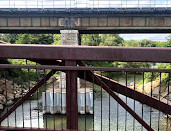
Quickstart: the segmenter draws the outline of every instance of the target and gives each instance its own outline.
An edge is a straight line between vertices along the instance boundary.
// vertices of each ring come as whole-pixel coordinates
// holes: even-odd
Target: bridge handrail
[[[0,44],[0,58],[6,58],[27,59],[36,59],[57,60],[73,60],[80,61],[78,60],[93,61],[110,61],[131,62],[157,62],[170,63],[171,61],[171,52],[171,48],[170,47],[166,48],[155,47],[111,47],[83,46],[76,46],[78,47],[66,46],[46,45],[33,45],[13,44]]]

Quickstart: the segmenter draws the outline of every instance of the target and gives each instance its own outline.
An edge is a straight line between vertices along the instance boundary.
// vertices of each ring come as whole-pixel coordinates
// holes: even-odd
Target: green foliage
[[[116,66],[114,67],[123,68],[150,68],[152,64],[147,62],[118,62],[116,63],[116,62],[112,64]]]
[[[53,41],[55,41],[51,44],[54,45],[60,45],[61,43],[61,35],[59,34],[54,34],[53,37]]]
[[[30,70],[26,69],[13,69],[13,75],[15,83],[20,84],[21,84],[22,81],[24,83],[23,87],[24,86],[26,87],[28,83],[27,84],[28,80],[33,81],[35,81],[38,76],[39,78],[40,74],[35,72],[37,71],[34,69],[28,69]],[[8,59],[8,60],[11,64],[20,65],[26,65],[26,60],[20,59]],[[29,65],[33,65],[37,64],[35,62],[27,61],[27,64]],[[9,74],[8,79],[13,79],[12,76],[12,71],[11,69],[11,74]]]
[[[140,47],[140,45],[139,41],[135,40],[130,40],[128,41],[124,41],[123,45],[125,46],[132,47]]]
[[[16,44],[52,44],[53,42],[53,35],[51,34],[19,34],[16,41]]]
[[[171,47],[171,36],[170,34],[167,38],[167,43],[163,46],[167,47]]]
[[[101,42],[101,36],[98,34],[83,34],[81,37],[81,45],[90,46],[99,46],[99,45]]]
[[[147,40],[145,39],[140,41],[134,40],[125,41],[117,34],[84,34],[82,35],[81,36],[81,44],[85,46],[119,46],[140,47],[171,47],[171,35],[167,38],[167,42],[162,42]],[[11,43],[22,44],[45,44],[60,45],[61,41],[61,35],[59,34],[1,34],[0,37],[1,40]],[[103,61],[99,62],[95,61],[97,62],[86,62],[84,63],[88,66],[105,67],[130,68],[149,68],[153,65],[151,63],[135,62],[113,62]],[[28,70],[26,69],[22,69],[21,71],[15,68],[14,72],[15,78],[16,76],[15,80],[18,84],[21,80],[18,76],[22,73],[23,74],[23,78],[22,78],[25,83],[28,79]],[[12,59],[14,60],[0,60],[0,63],[4,63],[9,64],[9,63],[16,64],[20,64],[25,65],[25,60],[16,60]],[[151,73],[145,73],[145,77],[146,81],[155,80],[158,76],[159,78],[159,73],[155,73],[154,72],[153,77]],[[159,69],[171,69],[171,64],[165,63],[167,64],[158,64],[157,67]],[[30,76],[32,82],[36,79],[37,75],[36,76],[36,72],[33,68],[33,70],[30,70]],[[12,75],[12,71],[8,69],[7,77],[11,78],[9,77]],[[162,73],[162,77],[165,77],[166,82],[169,76],[166,74]],[[32,64],[30,65],[36,64],[28,60],[28,64]],[[102,75],[108,76],[108,74],[103,72],[104,74]],[[0,75],[3,76],[3,74]],[[99,73],[101,72],[96,72]],[[114,75],[116,74],[111,74]]]
[[[1,40],[9,43],[13,43],[11,44],[15,43],[18,36],[17,34],[1,34],[0,37]]]
[[[141,41],[140,42],[140,46],[143,47],[156,47],[156,43],[155,42],[150,40],[145,39]]]
[[[86,61],[88,62],[84,62],[87,66],[94,67],[113,67],[113,62],[103,61]]]
[[[31,83],[35,83],[36,82],[38,78],[42,77],[40,73],[40,70],[32,69],[4,69],[2,70],[1,68],[0,73],[0,78],[5,78],[12,81],[17,84],[20,85],[22,84],[23,88],[25,88],[25,89],[29,87],[28,85],[28,81],[31,81]],[[3,64],[7,64],[22,65],[26,65],[26,60],[20,59],[9,59],[7,60],[0,60],[0,63]],[[30,65],[34,65],[37,63],[33,62],[27,60],[27,64]]]
[[[160,73],[156,72],[154,73],[146,72],[148,73],[144,73],[144,76],[145,80],[143,80],[147,83],[155,80],[158,78],[160,78]],[[161,86],[167,86],[169,80],[171,76],[171,74],[167,73],[161,73]],[[157,65],[156,69],[171,69],[171,63],[161,63]],[[143,83],[143,81],[140,81],[138,85],[144,84]]]
[[[84,34],[86,35],[82,35],[81,38],[81,43],[82,45],[91,46],[123,46],[123,40],[124,42],[123,38],[122,38],[117,34]]]
[[[102,34],[101,37],[102,41],[101,39],[102,43],[101,41],[100,46],[123,46],[123,42],[124,42],[123,38],[122,38],[117,34]]]
[[[123,45],[125,46],[134,47],[164,47],[166,44],[166,42],[153,41],[145,39],[140,41],[134,40],[124,41]]]

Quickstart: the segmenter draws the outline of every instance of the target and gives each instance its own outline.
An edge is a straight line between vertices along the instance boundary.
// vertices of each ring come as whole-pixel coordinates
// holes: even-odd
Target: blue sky
[[[125,39],[123,40],[141,40],[146,39],[156,41],[167,41],[166,37],[167,37],[171,34],[121,34],[119,35]]]

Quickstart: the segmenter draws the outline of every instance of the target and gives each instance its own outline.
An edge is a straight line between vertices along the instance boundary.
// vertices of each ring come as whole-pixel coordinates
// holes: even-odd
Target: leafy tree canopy
[[[11,44],[15,43],[18,36],[17,34],[1,34],[0,37],[1,40],[9,43],[13,43]]]
[[[53,35],[51,34],[19,34],[15,43],[18,44],[52,44],[53,42]]]

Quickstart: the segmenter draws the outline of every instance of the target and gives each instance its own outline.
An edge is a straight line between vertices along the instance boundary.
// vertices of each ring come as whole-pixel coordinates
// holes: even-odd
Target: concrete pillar
[[[61,36],[61,45],[65,45],[78,46],[80,45],[80,41],[79,34],[78,30],[60,30]],[[62,88],[66,88],[66,74],[62,72],[60,72],[60,78],[59,87]],[[77,87],[80,88],[80,80],[81,79],[77,78],[77,85],[78,83]]]
[[[78,30],[60,30],[61,36],[61,45],[69,45],[76,46],[80,45],[79,33]]]

